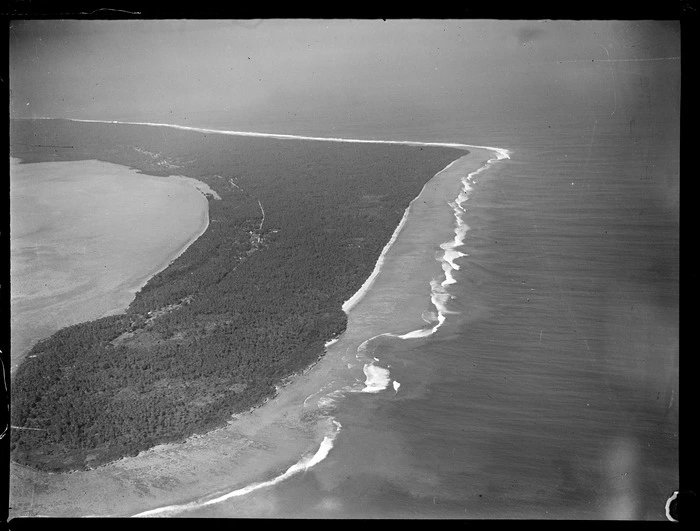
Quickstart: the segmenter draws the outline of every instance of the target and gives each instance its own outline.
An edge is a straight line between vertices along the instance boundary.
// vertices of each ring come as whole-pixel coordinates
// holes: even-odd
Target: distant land
[[[96,160],[122,165],[152,176],[185,176],[205,183],[216,197],[208,196],[210,222],[207,230],[170,265],[147,282],[125,312],[68,327],[37,343],[12,378],[12,419],[13,430],[11,444],[12,460],[38,469],[57,472],[91,468],[160,444],[179,440],[223,426],[231,415],[255,407],[274,395],[276,386],[311,365],[324,354],[324,344],[344,332],[348,319],[341,306],[362,286],[409,204],[427,181],[465,151],[448,147],[348,143],[222,135],[143,125],[93,123],[56,120],[11,120],[11,155],[26,163],[57,161]]]

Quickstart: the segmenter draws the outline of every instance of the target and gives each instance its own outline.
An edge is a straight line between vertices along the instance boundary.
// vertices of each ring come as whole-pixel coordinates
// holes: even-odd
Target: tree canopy
[[[12,425],[33,430],[11,430],[12,459],[41,469],[59,471],[95,466],[164,442],[174,441],[221,426],[235,413],[249,409],[273,395],[276,383],[315,362],[324,352],[324,342],[344,332],[347,320],[340,306],[357,291],[368,276],[411,200],[432,176],[465,152],[450,148],[321,142],[208,134],[161,127],[48,120],[12,120],[11,125],[11,155],[24,163],[92,159],[121,164],[155,176],[182,175],[203,181],[222,198],[209,198],[209,227],[178,259],[143,286],[125,313],[71,326],[36,344],[15,373],[12,383]]]

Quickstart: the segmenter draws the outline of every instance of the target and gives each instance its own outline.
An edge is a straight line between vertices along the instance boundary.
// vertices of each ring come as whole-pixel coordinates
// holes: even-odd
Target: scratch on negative
[[[615,114],[616,108],[616,90],[615,83],[614,70],[612,64],[612,60],[610,59],[610,55],[608,49],[604,46],[601,43],[600,45],[606,52],[608,58],[608,62],[610,69],[611,76],[612,80],[614,97],[614,108],[611,114]]]

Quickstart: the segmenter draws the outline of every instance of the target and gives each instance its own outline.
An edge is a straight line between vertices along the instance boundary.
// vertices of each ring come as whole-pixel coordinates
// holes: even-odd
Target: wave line
[[[440,284],[435,278],[431,282],[432,291],[431,299],[437,310],[437,324],[431,329],[422,329],[398,336],[390,333],[379,334],[363,342],[357,349],[358,361],[372,339],[384,335],[406,339],[430,336],[445,322],[445,314],[451,313],[444,304],[449,297],[444,287],[456,282],[451,272],[460,268],[453,260],[466,255],[453,249],[463,243],[464,232],[469,229],[461,220],[460,212],[465,212],[462,203],[467,199],[470,188],[468,184],[474,177],[489,167],[492,162],[510,158],[511,151],[505,148],[458,143],[338,138],[223,130],[160,123],[77,119],[67,119],[76,122],[155,126],[204,133],[270,138],[372,144],[448,147],[463,149],[485,149],[495,153],[495,158],[490,159],[481,167],[462,180],[464,186],[454,203],[449,203],[454,208],[457,221],[455,241],[442,243],[441,248],[445,251],[440,259],[444,262],[445,280]],[[305,457],[271,480],[251,484],[206,501],[198,500],[183,504],[166,506],[139,513],[132,517],[166,516],[222,502],[231,498],[245,495],[256,490],[277,484],[298,473],[309,469],[325,459],[333,447],[342,424],[330,416],[335,429],[330,435],[326,434],[314,456]],[[389,370],[375,365],[378,359],[374,358],[362,368],[366,378],[363,389],[342,388],[330,393],[319,400],[319,407],[324,409],[331,404],[336,396],[345,392],[377,393],[386,389],[392,384],[395,395],[401,384],[391,379]],[[400,222],[379,257],[372,272],[357,292],[341,306],[346,314],[356,305],[372,285],[381,268],[386,254],[397,238],[407,219],[411,206],[419,197],[427,185],[428,181],[406,209]],[[440,171],[437,175],[447,170],[463,157],[459,157]],[[324,390],[326,387],[307,397],[304,402]],[[336,342],[338,337],[326,343],[327,347]],[[38,119],[55,119],[43,117]]]
[[[167,516],[223,502],[231,498],[242,496],[256,490],[277,484],[300,472],[304,472],[322,461],[327,457],[342,426],[338,421],[332,419],[335,429],[331,434],[325,436],[318,449],[314,455],[301,460],[290,467],[282,474],[271,480],[256,483],[240,488],[206,501],[196,501],[179,505],[172,505],[158,508],[133,515],[132,517],[144,517]]]

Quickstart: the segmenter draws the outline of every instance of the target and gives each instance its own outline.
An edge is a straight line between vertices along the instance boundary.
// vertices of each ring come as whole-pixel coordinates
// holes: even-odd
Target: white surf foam
[[[329,434],[325,436],[318,449],[312,456],[306,456],[286,470],[284,473],[271,480],[255,483],[206,501],[197,501],[179,505],[172,505],[146,511],[133,516],[136,517],[171,516],[175,514],[219,503],[234,497],[242,496],[259,489],[275,485],[300,472],[303,472],[316,465],[325,459],[333,447],[336,438],[342,426],[339,422],[333,419],[334,430]]]
[[[461,243],[458,240],[459,235],[457,235],[454,242],[450,242],[441,244],[441,248],[445,251],[442,258],[445,260],[452,269],[457,270],[459,269],[459,265],[455,263],[456,259],[461,257],[468,256],[466,254],[456,250],[455,247]]]
[[[402,339],[406,339],[423,338],[428,337],[434,333],[435,328],[431,329],[419,329],[402,335],[396,336]]]
[[[123,124],[128,125],[142,125],[158,127],[163,127],[210,134],[220,134],[236,136],[244,136],[270,138],[306,140],[334,142],[364,143],[373,144],[383,144],[423,146],[449,147],[461,149],[475,148],[493,151],[497,154],[497,160],[509,157],[510,151],[504,148],[458,143],[391,140],[357,139],[349,138],[323,137],[270,133],[214,129],[163,123],[105,120],[75,119],[68,120],[77,122]],[[39,119],[53,119],[44,117]]]
[[[324,391],[329,387],[335,382],[335,380],[331,380],[331,381],[324,385],[322,388],[306,397],[306,398],[303,403],[303,407],[306,407],[307,405],[308,400],[314,396],[316,396]]]
[[[215,129],[162,123],[106,120],[70,119],[76,122],[121,124],[126,125],[140,125],[156,127],[166,127],[181,130],[210,134],[285,139],[354,143],[423,146],[449,147],[461,149],[475,148],[488,150],[495,153],[496,158],[488,160],[486,164],[471,174],[463,181],[464,187],[457,200],[457,205],[461,205],[467,197],[462,195],[470,190],[468,183],[474,176],[483,171],[494,161],[510,158],[510,151],[504,148],[457,143],[386,140],[360,139],[281,134]],[[380,269],[387,251],[395,241],[404,225],[411,207],[417,196],[407,208],[400,222],[379,257],[372,272],[357,292],[341,306],[346,314],[357,304],[372,285]],[[457,162],[458,158],[443,169],[437,175],[447,170]]]
[[[327,341],[324,345],[324,347],[327,348],[332,345],[339,341],[340,338],[338,337]]]
[[[357,292],[351,296],[348,300],[343,303],[342,310],[347,314],[362,298],[371,287],[379,272],[384,261],[384,257],[397,238],[406,221],[412,202],[411,202],[405,211],[403,216],[399,224],[392,235],[389,241],[383,249],[378,259],[372,272]]]
[[[390,373],[388,369],[375,365],[375,362],[364,364],[363,371],[366,377],[365,387],[360,391],[364,393],[378,393],[388,388],[391,382]]]
[[[357,292],[350,297],[342,306],[343,311],[347,313],[360,301],[371,287],[381,269],[385,256],[398,237],[408,217],[411,207],[419,198],[430,181],[428,181],[423,186],[420,193],[411,201],[406,209],[400,222],[388,242],[383,249],[378,259],[372,272]],[[388,141],[373,141],[371,142],[396,143],[405,143],[413,145],[448,145],[446,144],[431,144],[427,143],[421,144],[417,144],[408,142]],[[460,159],[457,158],[436,174],[436,176],[447,170]],[[365,142],[361,140],[351,140],[347,139],[342,141],[355,142]]]
[[[318,408],[325,410],[332,408],[335,403],[337,399],[343,397],[348,388],[343,388],[334,391],[323,396],[318,400],[317,405]]]
[[[445,314],[451,313],[445,305],[450,296],[445,287],[457,282],[452,273],[460,267],[454,260],[466,255],[455,249],[462,244],[469,228],[460,217],[464,210],[463,203],[468,199],[471,188],[468,183],[477,175],[489,167],[491,162],[510,158],[510,151],[503,148],[457,143],[376,140],[320,137],[211,129],[160,123],[73,119],[77,122],[107,123],[163,127],[204,133],[256,137],[354,143],[450,147],[461,149],[484,149],[494,152],[496,157],[488,160],[486,164],[463,179],[463,188],[452,205],[455,210],[456,223],[454,240],[440,245],[444,252],[439,258],[447,267],[443,267],[445,278],[443,282],[431,279],[431,300],[436,309],[436,313],[424,312],[422,318],[428,322],[438,322],[431,328],[418,330],[401,335],[383,334],[404,339],[426,337],[435,333],[445,320]],[[165,516],[221,502],[236,496],[241,496],[261,488],[274,485],[301,471],[306,470],[326,458],[341,427],[340,423],[333,419],[335,430],[324,438],[314,456],[303,458],[284,473],[272,480],[253,484],[204,502],[193,502],[181,505],[173,505],[144,512],[134,516]],[[385,255],[398,236],[405,223],[412,204],[419,198],[420,194],[408,206],[400,222],[380,255],[370,276],[355,294],[342,305],[343,311],[347,313],[357,304],[372,285],[381,268]],[[364,364],[365,384],[360,392],[377,393],[386,389],[391,383],[396,394],[401,384],[391,380],[389,369],[376,366],[376,358]],[[327,394],[319,399],[318,405],[323,408],[331,406],[335,400],[346,392],[358,392],[355,388],[346,387]],[[365,353],[370,338],[358,347],[358,360]],[[326,348],[336,342],[340,338],[335,338],[325,343]],[[435,175],[448,169],[457,162],[458,158]]]
[[[364,382],[357,377],[355,384],[345,386],[325,394],[318,399],[317,406],[322,409],[327,409],[332,407],[335,403],[337,399],[352,393],[365,393],[374,394],[379,393],[387,389],[392,385],[396,392],[400,384],[392,380],[389,368],[378,365],[379,359],[373,356],[372,352],[368,352],[369,345],[372,341],[381,336],[398,337],[394,334],[390,333],[383,333],[374,336],[366,340],[359,345],[356,350],[356,358],[362,365],[362,369],[364,376]],[[321,394],[328,386],[328,384],[317,392],[307,397],[304,402],[305,407],[308,401],[313,397]],[[354,365],[347,363],[348,369],[353,369]]]
[[[469,255],[458,250],[464,243],[469,227],[464,221],[462,216],[466,211],[464,204],[469,199],[472,189],[471,184],[475,176],[489,168],[494,161],[510,158],[508,149],[478,146],[495,152],[496,157],[489,159],[481,167],[462,178],[462,188],[454,202],[447,203],[453,208],[455,218],[454,239],[440,244],[443,253],[437,253],[436,258],[441,264],[445,278],[440,282],[436,279],[431,279],[431,301],[436,309],[437,324],[432,327],[412,331],[396,337],[403,339],[425,338],[433,335],[446,320],[446,314],[455,313],[447,308],[447,303],[452,297],[446,288],[458,282],[453,273],[461,268],[455,260]],[[427,321],[425,311],[421,317]]]

